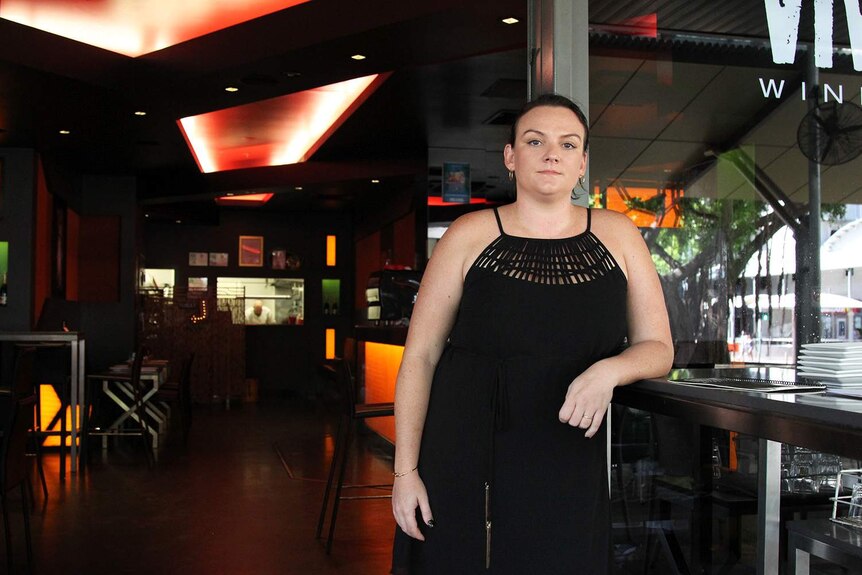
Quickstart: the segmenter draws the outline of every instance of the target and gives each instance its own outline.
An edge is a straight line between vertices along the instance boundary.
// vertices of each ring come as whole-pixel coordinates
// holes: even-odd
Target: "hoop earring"
[[[513,182],[514,180],[514,171],[511,171],[511,169],[508,173],[508,178],[509,182]]]
[[[583,188],[586,190],[585,182],[586,184],[585,176],[581,176],[578,180],[578,184]]]

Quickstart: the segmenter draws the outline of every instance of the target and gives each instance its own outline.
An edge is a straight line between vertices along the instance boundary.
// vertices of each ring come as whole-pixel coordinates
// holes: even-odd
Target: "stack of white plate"
[[[862,389],[862,342],[849,342],[845,343],[815,343],[803,345],[797,361],[797,375],[822,381],[829,387],[851,388]]]

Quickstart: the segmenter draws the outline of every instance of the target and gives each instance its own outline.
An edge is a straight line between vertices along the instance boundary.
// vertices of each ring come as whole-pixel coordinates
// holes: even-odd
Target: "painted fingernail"
[[[433,528],[435,525],[435,521],[432,519],[431,519],[426,522],[427,526]]]

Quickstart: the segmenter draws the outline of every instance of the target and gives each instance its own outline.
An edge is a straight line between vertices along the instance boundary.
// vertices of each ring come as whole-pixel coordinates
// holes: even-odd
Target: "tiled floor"
[[[46,502],[37,491],[37,509],[32,518],[37,575],[70,574],[327,574],[378,575],[388,573],[390,544],[394,528],[388,499],[343,502],[332,556],[327,556],[314,535],[334,433],[334,408],[295,399],[264,399],[254,404],[197,408],[186,452],[174,440],[160,451],[157,465],[150,470],[135,438],[127,438],[104,453],[95,452],[87,472],[58,483],[58,456],[49,454],[44,458],[50,493]],[[387,483],[391,466],[390,451],[368,437],[361,438],[346,481]],[[11,503],[16,564],[25,573],[19,497],[14,496]]]

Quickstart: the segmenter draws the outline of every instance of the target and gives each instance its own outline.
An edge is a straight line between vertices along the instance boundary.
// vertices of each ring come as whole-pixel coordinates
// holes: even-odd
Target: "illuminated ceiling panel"
[[[254,207],[265,205],[274,195],[274,193],[260,193],[258,194],[252,194],[232,195],[222,196],[215,199],[216,203],[220,205],[243,206],[256,206]]]
[[[362,77],[305,91],[190,117],[180,119],[178,123],[201,171],[207,173],[246,168],[292,164],[306,161],[376,88],[387,78],[388,74]]]
[[[256,18],[304,3],[309,0],[153,0],[141,1],[119,0],[1,0],[0,5],[0,17],[11,21],[115,52],[135,57],[155,51]]]

